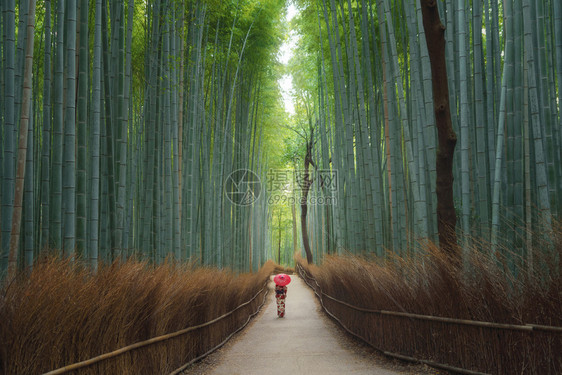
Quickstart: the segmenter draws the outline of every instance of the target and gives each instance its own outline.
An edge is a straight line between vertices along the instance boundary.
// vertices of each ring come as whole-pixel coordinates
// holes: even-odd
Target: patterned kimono
[[[287,291],[287,286],[282,286],[276,285],[275,288],[276,297],[277,305],[277,309],[278,317],[283,318],[285,314],[285,302]]]

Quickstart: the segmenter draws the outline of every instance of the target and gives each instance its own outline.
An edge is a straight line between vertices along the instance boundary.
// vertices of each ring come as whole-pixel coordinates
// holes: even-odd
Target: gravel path
[[[277,318],[274,293],[269,293],[268,300],[262,311],[244,331],[220,350],[186,371],[187,374],[226,375],[252,375],[301,374],[305,375],[358,374],[391,375],[396,374],[438,374],[438,372],[423,366],[414,366],[390,360],[379,355],[369,347],[356,343],[336,327],[335,323],[323,314],[313,293],[300,278],[294,275],[288,289],[285,318]],[[273,290],[273,282],[268,286]]]

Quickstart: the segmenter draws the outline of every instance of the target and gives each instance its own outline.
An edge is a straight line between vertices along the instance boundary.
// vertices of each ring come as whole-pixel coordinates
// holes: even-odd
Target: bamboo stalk
[[[8,282],[12,282],[16,275],[19,245],[22,213],[22,205],[24,189],[24,180],[25,176],[27,147],[28,127],[31,115],[32,66],[34,49],[35,11],[35,0],[29,0],[29,9],[27,21],[27,29],[26,48],[23,93],[23,102],[21,108],[20,128],[17,161],[14,202],[12,215],[10,241],[10,249],[8,263]]]

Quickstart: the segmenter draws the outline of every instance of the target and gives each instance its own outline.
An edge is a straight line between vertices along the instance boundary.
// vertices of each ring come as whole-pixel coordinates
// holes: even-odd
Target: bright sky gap
[[[291,116],[295,114],[293,99],[291,94],[292,88],[292,76],[286,73],[279,81],[285,109]],[[293,55],[293,50],[296,44],[297,37],[293,31],[290,31],[287,40],[284,41],[279,50],[279,60],[283,65],[287,65],[290,59]],[[297,10],[294,4],[290,3],[287,10],[286,23],[288,24],[296,14]]]

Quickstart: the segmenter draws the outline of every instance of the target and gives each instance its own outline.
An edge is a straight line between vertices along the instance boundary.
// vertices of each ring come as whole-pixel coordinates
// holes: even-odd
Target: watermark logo
[[[338,177],[337,170],[321,169],[310,171],[308,173],[308,180],[319,185],[324,192],[333,192],[337,191],[338,187]],[[306,188],[307,180],[306,171],[299,169],[294,171],[294,182],[295,180],[294,189],[297,191],[302,192]]]
[[[250,206],[259,198],[262,188],[260,179],[258,175],[251,171],[246,169],[240,169],[233,172],[227,177],[225,185],[225,193],[230,202],[239,206]]]
[[[266,186],[268,193],[268,204],[301,204],[306,191],[306,203],[310,205],[337,205],[338,175],[337,170],[314,170],[307,172],[305,170],[271,169],[266,174]],[[258,200],[263,189],[259,176],[249,169],[240,169],[230,173],[225,182],[225,195],[232,204],[239,206],[250,206]]]
[[[303,169],[292,170],[278,169],[270,169],[267,173],[267,188],[269,193],[268,202],[271,204],[302,204],[301,200],[304,199],[303,195],[308,189],[307,198],[307,203],[311,205],[336,205],[337,201],[338,179],[338,175],[337,170],[324,169],[312,170],[307,172]]]

